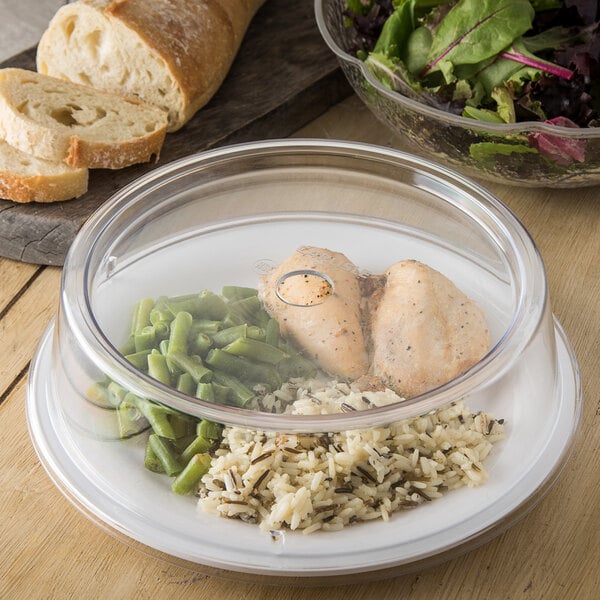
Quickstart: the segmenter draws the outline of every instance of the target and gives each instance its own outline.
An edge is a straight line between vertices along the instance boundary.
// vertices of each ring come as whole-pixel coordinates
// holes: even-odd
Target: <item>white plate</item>
[[[543,411],[516,388],[513,394],[504,394],[503,405],[492,405],[495,418],[506,418],[507,439],[495,447],[486,464],[491,479],[479,488],[454,490],[440,499],[394,515],[390,522],[360,523],[339,532],[319,532],[309,535],[288,531],[275,541],[256,526],[196,512],[195,498],[177,496],[170,491],[169,478],[146,471],[143,466],[143,436],[126,441],[110,440],[87,427],[85,415],[72,413],[73,400],[65,390],[54,390],[51,364],[54,324],[45,332],[31,367],[27,399],[27,414],[31,437],[39,458],[57,487],[87,516],[122,539],[138,543],[166,557],[201,569],[206,566],[244,574],[311,578],[370,572],[396,567],[404,571],[471,548],[506,529],[535,505],[555,480],[569,456],[579,419],[582,401],[579,374],[571,346],[559,324],[555,320],[558,360],[558,370],[554,398],[548,398]],[[86,403],[90,411],[99,410]]]

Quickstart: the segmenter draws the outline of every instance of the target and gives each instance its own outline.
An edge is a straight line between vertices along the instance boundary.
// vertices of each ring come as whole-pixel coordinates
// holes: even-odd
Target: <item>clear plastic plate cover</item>
[[[554,480],[569,453],[579,419],[581,396],[577,364],[565,335],[552,316],[542,260],[527,231],[504,204],[480,186],[436,164],[393,150],[348,142],[285,140],[240,145],[189,157],[156,170],[115,194],[84,226],[72,246],[64,268],[59,317],[45,335],[31,369],[27,404],[30,433],[41,460],[58,487],[87,515],[115,533],[175,559],[225,570],[274,576],[323,576],[367,572],[415,563],[482,538],[506,526],[533,504]],[[177,394],[134,369],[117,351],[128,329],[134,303],[142,297],[191,293],[206,289],[218,292],[224,284],[256,287],[257,279],[300,247],[311,245],[344,253],[362,271],[379,274],[398,259],[415,258],[441,271],[485,310],[492,338],[490,352],[463,376],[417,398],[383,408],[330,415],[290,416],[219,406]],[[470,410],[483,410],[505,420],[507,439],[495,446],[486,463],[490,478],[481,488],[452,490],[441,499],[394,515],[390,522],[358,524],[339,532],[281,533],[274,539],[256,526],[198,513],[195,500],[172,494],[168,479],[143,469],[144,436],[118,440],[114,414],[87,401],[87,388],[106,375],[141,395],[218,422],[279,431],[339,431],[355,427],[369,427],[420,414],[465,396]],[[307,274],[329,285],[326,271]]]

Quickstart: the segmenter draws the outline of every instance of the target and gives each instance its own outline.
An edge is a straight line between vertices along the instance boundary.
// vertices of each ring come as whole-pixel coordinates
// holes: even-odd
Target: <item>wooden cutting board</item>
[[[62,265],[71,242],[86,219],[117,190],[149,170],[187,155],[213,147],[253,140],[286,137],[350,94],[351,90],[342,73],[334,56],[322,40],[315,22],[313,3],[308,1],[267,0],[252,22],[236,59],[225,81],[213,99],[180,131],[167,135],[159,163],[139,165],[116,171],[102,170],[91,171],[88,192],[76,200],[50,204],[19,204],[0,199],[0,256],[37,264]],[[15,67],[35,69],[35,47],[2,63],[0,67]]]

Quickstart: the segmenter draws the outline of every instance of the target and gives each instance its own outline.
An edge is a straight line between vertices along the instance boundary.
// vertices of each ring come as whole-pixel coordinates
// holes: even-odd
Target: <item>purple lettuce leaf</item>
[[[529,142],[532,147],[537,149],[542,155],[558,164],[562,166],[568,166],[574,162],[585,163],[585,158],[586,140],[566,139],[557,135],[536,132],[528,135]],[[564,117],[558,117],[545,122],[562,127],[578,128],[577,124]]]
[[[597,0],[565,0],[565,6],[569,8],[575,7],[584,24],[590,24],[600,20],[600,5]]]
[[[573,122],[578,126],[584,127],[588,126],[591,120],[597,117],[590,88],[582,75],[577,74],[569,80],[559,79],[551,76],[543,75],[537,80],[524,85],[523,95],[528,97],[531,102],[538,102],[549,120],[563,116]]]
[[[354,36],[353,44],[354,46],[354,52],[362,51],[367,53],[373,50],[375,46],[384,24],[394,11],[392,0],[374,0],[372,5],[366,14],[359,12],[354,12],[350,7],[345,10],[345,16],[349,19]]]

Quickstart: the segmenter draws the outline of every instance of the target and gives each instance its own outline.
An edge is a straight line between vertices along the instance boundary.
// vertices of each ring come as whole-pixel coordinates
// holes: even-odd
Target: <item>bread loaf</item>
[[[78,168],[70,167],[62,163],[51,162],[36,158],[19,150],[0,140],[0,198],[17,202],[50,202],[66,200],[80,196],[87,191],[88,181],[88,170],[84,168]]]
[[[37,53],[37,68],[39,72],[127,96],[133,96],[160,107],[168,114],[168,131],[175,131],[190,119],[196,111],[208,102],[223,81],[237,52],[250,21],[264,0],[80,0],[59,8],[40,41]]]
[[[167,122],[165,113],[159,108],[129,99],[26,70],[12,68],[0,70],[0,138],[22,151],[40,158],[56,162],[64,161],[68,166],[79,167],[115,169],[150,160],[153,155],[158,157],[166,132]]]

